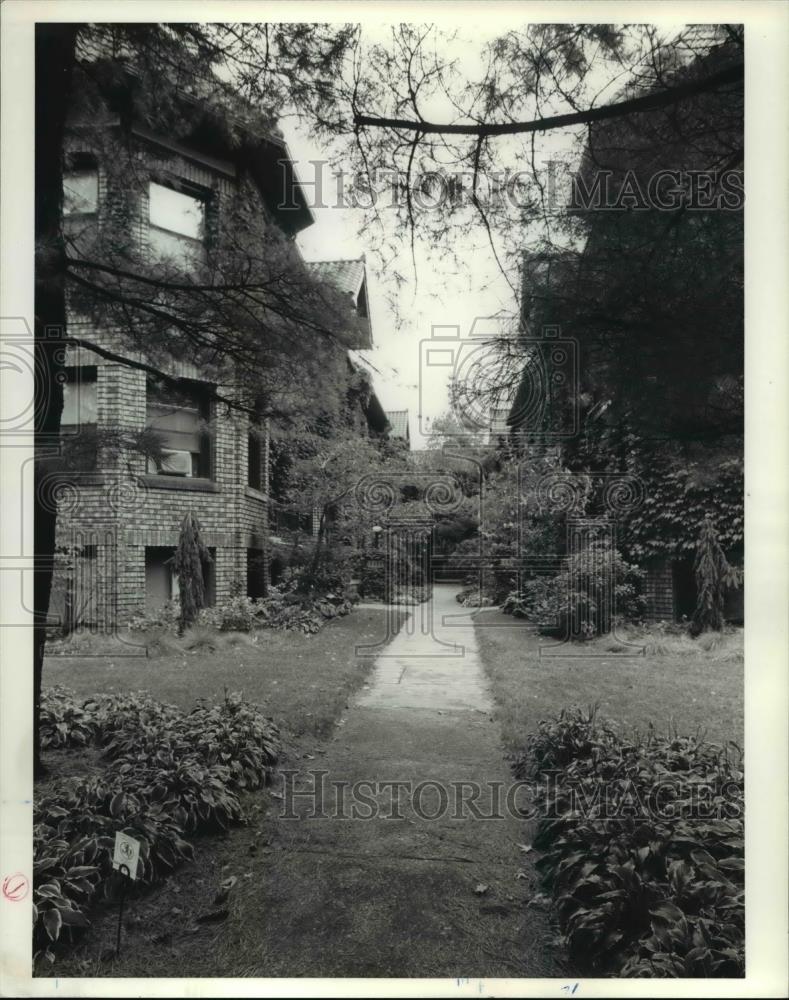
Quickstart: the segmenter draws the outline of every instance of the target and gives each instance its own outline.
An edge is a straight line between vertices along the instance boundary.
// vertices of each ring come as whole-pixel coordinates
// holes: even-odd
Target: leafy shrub
[[[128,627],[130,631],[147,631],[159,628],[174,632],[178,625],[180,614],[180,606],[178,601],[169,600],[157,609],[141,613],[132,617],[129,622]]]
[[[213,651],[221,647],[212,633],[227,631],[249,632],[257,628],[297,630],[309,634],[319,632],[329,619],[349,613],[353,603],[345,588],[307,593],[299,590],[297,578],[292,578],[283,588],[271,588],[268,597],[257,599],[236,595],[213,607],[200,609],[194,628],[184,632],[183,640],[173,645],[159,639],[153,640],[162,646],[162,653],[176,652],[182,649]],[[129,628],[134,630],[161,629],[168,633],[177,633],[179,615],[167,607],[151,615],[139,616],[130,623]]]
[[[201,703],[188,715],[141,694],[102,696],[77,703],[72,694],[73,718],[88,720],[86,741],[102,747],[110,763],[102,776],[67,780],[36,802],[34,824],[34,949],[38,955],[53,961],[52,943],[88,925],[86,911],[96,895],[113,893],[112,858],[115,832],[123,831],[141,841],[139,880],[144,885],[155,882],[193,853],[186,834],[224,828],[244,818],[238,791],[258,788],[269,781],[280,752],[279,731],[255,706],[244,703],[237,695],[228,696],[220,706]],[[68,693],[60,688],[53,698],[46,691],[45,700],[64,709]]]
[[[477,585],[472,587],[464,588],[461,592],[456,595],[456,599],[459,604],[464,607],[490,607],[493,603],[492,598],[480,590]]]
[[[352,608],[352,602],[345,597],[333,593],[329,593],[322,597],[311,597],[304,595],[294,595],[272,614],[268,622],[270,628],[301,631],[306,634],[313,634],[319,632],[329,619],[348,614]]]
[[[59,685],[42,691],[40,710],[40,741],[42,748],[83,747],[95,743],[97,728],[94,717],[74,700],[73,693]]]
[[[269,600],[265,599],[258,600],[239,595],[231,598],[215,606],[201,609],[197,617],[197,624],[211,626],[221,631],[237,631],[248,632],[257,626],[264,625],[270,616]]]
[[[502,610],[518,617],[528,618],[545,629],[584,638],[610,631],[615,614],[631,621],[641,621],[646,608],[646,601],[641,591],[644,572],[636,566],[626,563],[618,551],[611,553],[605,542],[593,543],[567,560],[561,572],[553,577],[540,577],[524,582],[520,590],[510,592],[502,604]],[[613,581],[613,607],[609,595]]]
[[[318,567],[314,569],[311,564],[304,565],[294,576],[294,583],[299,592],[306,594],[334,593],[343,594],[349,589],[350,580],[359,572],[362,564],[362,553],[351,546],[335,544],[329,547]]]
[[[363,598],[370,600],[385,600],[387,588],[385,563],[383,555],[379,557],[369,557],[361,564],[360,573],[359,592]]]
[[[560,927],[571,956],[584,971],[635,977],[727,977],[744,975],[743,771],[739,750],[725,750],[694,737],[661,736],[651,729],[646,737],[624,735],[612,723],[575,709],[541,725],[530,739],[528,753],[516,760],[515,773],[535,779],[534,793],[540,816],[534,846],[544,852],[536,865],[555,900]]]

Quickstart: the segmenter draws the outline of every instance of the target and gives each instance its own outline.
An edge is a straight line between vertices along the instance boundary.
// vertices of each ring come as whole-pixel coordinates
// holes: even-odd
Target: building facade
[[[169,383],[152,376],[151,358],[131,350],[111,328],[93,321],[83,309],[69,309],[68,334],[97,348],[71,347],[65,359],[62,447],[77,456],[66,473],[56,467],[48,478],[50,500],[58,509],[57,559],[50,610],[51,623],[68,630],[79,624],[104,629],[122,625],[178,596],[178,582],[171,563],[186,513],[197,515],[212,560],[204,566],[208,604],[238,593],[262,597],[267,585],[269,436],[266,422],[216,400],[216,375],[208,375],[187,358],[168,355],[166,344],[157,345],[155,369],[173,378]],[[268,134],[247,147],[244,165],[143,129],[133,129],[134,190],[113,190],[112,131],[119,124],[109,116],[96,128],[77,122],[70,128],[64,184],[64,232],[76,245],[110,223],[121,199],[129,235],[143,254],[161,254],[188,269],[190,259],[200,257],[206,239],[243,182],[253,188],[261,216],[291,237],[312,220],[284,141]],[[113,434],[143,435],[148,429],[157,437],[158,456],[112,446]],[[283,212],[282,183],[292,204]],[[226,399],[234,392],[222,382]]]

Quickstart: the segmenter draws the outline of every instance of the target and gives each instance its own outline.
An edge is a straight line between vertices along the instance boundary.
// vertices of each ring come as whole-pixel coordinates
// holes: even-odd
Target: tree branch
[[[542,118],[527,122],[488,124],[445,124],[394,118],[384,118],[358,114],[354,116],[354,125],[413,131],[425,134],[447,134],[476,136],[480,138],[545,131],[643,112],[655,110],[672,105],[697,94],[715,90],[730,84],[742,84],[744,77],[744,67],[741,63],[703,78],[654,93],[579,112]]]
[[[63,342],[70,345],[87,349],[105,359],[133,369],[143,371],[176,388],[191,384],[191,380],[171,375],[152,365],[109,350],[90,340],[84,338],[67,335],[62,338]],[[223,395],[210,388],[207,393],[214,401],[222,403],[233,409],[255,417],[260,417],[261,413],[259,409],[248,407],[237,401]]]

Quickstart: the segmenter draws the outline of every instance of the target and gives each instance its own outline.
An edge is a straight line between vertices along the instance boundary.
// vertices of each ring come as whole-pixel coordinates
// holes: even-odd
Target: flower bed
[[[112,859],[115,832],[125,832],[141,842],[138,881],[144,886],[156,882],[193,852],[184,836],[224,828],[244,818],[238,792],[267,784],[281,751],[278,730],[256,707],[231,694],[217,707],[201,703],[189,714],[140,694],[108,695],[78,701],[66,688],[47,689],[42,696],[42,746],[52,748],[101,746],[109,763],[101,775],[65,780],[36,800],[34,819],[34,954],[54,962],[53,944],[70,938],[90,924],[86,914],[94,900],[114,893]]]
[[[214,606],[200,609],[195,624],[220,631],[247,632],[260,628],[295,630],[307,633],[316,633],[331,619],[349,613],[354,603],[344,594],[329,592],[318,595],[301,594],[294,590],[284,592],[273,588],[267,598],[255,599],[244,596],[236,596]],[[178,627],[178,611],[176,606],[172,602],[152,614],[139,615],[129,625],[130,631],[148,631],[154,629],[175,633]]]

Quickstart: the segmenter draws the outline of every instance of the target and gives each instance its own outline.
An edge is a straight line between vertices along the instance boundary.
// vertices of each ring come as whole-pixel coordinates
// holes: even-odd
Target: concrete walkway
[[[244,972],[255,976],[552,976],[560,973],[546,944],[549,934],[542,909],[528,905],[538,890],[530,856],[518,846],[528,837],[525,822],[505,815],[504,794],[510,782],[470,619],[454,600],[455,585],[438,585],[430,608],[417,607],[396,637],[379,654],[369,685],[351,706],[325,753],[309,761],[278,805],[295,818],[273,818],[264,885],[256,880],[260,917],[261,965]],[[311,793],[324,782],[322,811]],[[451,614],[461,628],[442,623]],[[344,783],[342,793],[333,790],[333,782]],[[433,635],[425,633],[432,612]],[[470,801],[478,785],[481,790],[472,807]],[[497,811],[505,818],[484,819]],[[327,772],[322,778],[309,769]]]

